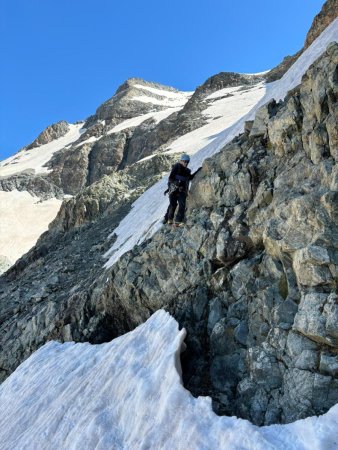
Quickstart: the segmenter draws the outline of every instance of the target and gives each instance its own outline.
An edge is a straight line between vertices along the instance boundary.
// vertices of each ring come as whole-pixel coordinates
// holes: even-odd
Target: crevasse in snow
[[[172,143],[168,151],[173,152],[183,151],[191,154],[191,170],[197,169],[203,162],[207,158],[218,152],[228,142],[243,131],[245,121],[253,119],[256,111],[263,105],[273,98],[277,101],[284,98],[288,92],[299,84],[303,75],[309,67],[325,50],[329,43],[338,40],[338,17],[323,32],[300,57],[284,76],[278,81],[249,89],[243,96],[242,107],[237,103],[230,104],[232,97],[224,99],[210,107],[209,114],[216,116],[220,113],[224,116],[192,132],[185,135]],[[161,220],[167,207],[167,203],[163,201],[163,192],[166,188],[167,176],[154,185],[135,201],[130,212],[111,233],[109,238],[115,234],[117,238],[112,246],[105,255],[108,259],[105,266],[110,267],[125,253],[144,240],[152,236],[161,226]],[[229,109],[237,108],[238,118],[229,113]],[[234,88],[232,93],[238,96],[240,93]],[[211,98],[217,98],[215,93]]]
[[[177,322],[165,311],[159,310],[149,320],[131,332],[108,343],[99,345],[49,342],[37,351],[16,370],[0,387],[0,447],[4,450],[66,449],[89,450],[126,449],[182,450],[247,449],[263,450],[274,449],[338,449],[337,425],[338,421],[338,404],[322,417],[313,417],[286,425],[276,425],[258,428],[247,421],[233,417],[218,417],[212,410],[210,397],[195,398],[182,386],[179,356],[185,334],[185,329],[179,331]]]

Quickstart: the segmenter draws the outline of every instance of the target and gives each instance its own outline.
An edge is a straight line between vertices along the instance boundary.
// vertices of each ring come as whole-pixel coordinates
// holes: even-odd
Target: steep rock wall
[[[259,111],[249,133],[234,140],[217,155],[206,162],[190,194],[187,226],[184,230],[166,229],[119,261],[112,269],[113,302],[122,304],[127,317],[135,324],[144,321],[152,311],[164,306],[188,329],[188,352],[184,362],[186,386],[196,394],[210,394],[217,412],[238,415],[259,424],[291,421],[314,414],[321,414],[338,401],[338,317],[337,276],[338,251],[337,230],[337,143],[336,126],[338,115],[338,47],[335,43],[307,72],[300,87],[289,94],[285,101],[278,104],[272,102]]]

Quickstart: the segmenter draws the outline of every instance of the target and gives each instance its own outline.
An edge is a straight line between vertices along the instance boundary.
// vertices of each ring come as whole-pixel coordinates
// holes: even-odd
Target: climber
[[[181,154],[180,161],[173,165],[168,182],[168,188],[163,194],[169,193],[169,199],[170,203],[162,223],[174,224],[177,228],[183,226],[183,222],[186,203],[186,198],[188,194],[189,183],[201,169],[201,167],[191,174],[191,170],[187,167],[190,161],[190,157],[186,154]],[[174,216],[178,203],[178,210],[174,223]]]

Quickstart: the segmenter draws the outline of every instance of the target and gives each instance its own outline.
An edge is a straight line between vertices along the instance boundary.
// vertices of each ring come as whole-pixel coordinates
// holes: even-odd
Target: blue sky
[[[273,67],[279,63],[283,57],[294,53],[302,47],[307,32],[315,15],[320,11],[325,0],[286,0],[280,1],[262,0],[253,1],[207,0],[136,1],[92,0],[0,0],[1,9],[0,22],[0,48],[2,56],[0,118],[0,160],[5,158],[33,140],[47,125],[62,120],[73,122],[90,116],[102,102],[113,95],[118,86],[127,78],[138,77],[168,85],[184,90],[193,90],[210,76],[222,71],[259,72]]]

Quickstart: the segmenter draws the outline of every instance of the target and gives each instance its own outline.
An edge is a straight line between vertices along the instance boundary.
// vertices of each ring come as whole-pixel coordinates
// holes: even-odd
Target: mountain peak
[[[54,140],[64,136],[69,130],[69,123],[63,120],[48,126],[38,136],[32,143],[25,147],[27,150],[47,144]]]
[[[96,115],[99,120],[113,119],[124,120],[133,117],[151,112],[165,110],[163,109],[182,107],[186,102],[191,93],[182,92],[172,87],[153,82],[146,81],[140,78],[129,78],[119,87],[114,95],[100,106],[96,111]]]
[[[141,78],[135,77],[131,77],[133,78],[129,78],[123,83],[119,86],[115,93],[115,95],[120,93],[128,89],[140,89],[149,87],[151,88],[172,92],[178,92],[176,93],[182,92],[170,86],[160,84],[160,83],[145,80]]]

